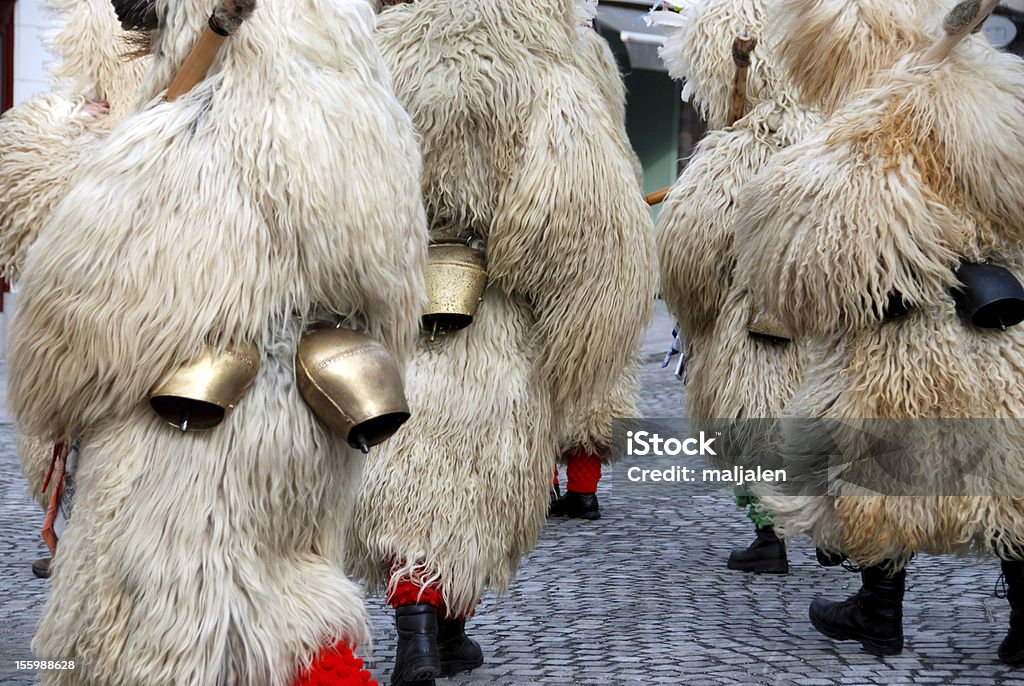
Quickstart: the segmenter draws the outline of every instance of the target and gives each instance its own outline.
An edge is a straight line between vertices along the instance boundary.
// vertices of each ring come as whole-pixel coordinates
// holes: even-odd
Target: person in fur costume
[[[803,141],[775,155],[761,174],[742,189],[737,212],[738,275],[809,349],[801,383],[783,416],[819,420],[808,436],[788,435],[786,445],[797,456],[792,473],[828,473],[830,448],[819,443],[824,422],[838,419],[857,427],[877,418],[909,436],[883,470],[872,454],[852,447],[840,480],[829,482],[829,491],[766,500],[786,533],[809,532],[818,546],[861,564],[862,589],[844,603],[815,600],[809,612],[815,628],[835,639],[859,641],[870,653],[898,654],[903,648],[902,606],[907,564],[915,552],[962,553],[971,549],[995,552],[1002,560],[1012,612],[1010,630],[998,653],[1004,663],[1024,664],[1024,519],[1021,440],[1014,421],[1024,417],[1024,334],[1020,328],[985,330],[957,312],[959,264],[990,261],[1022,274],[1020,194],[1024,191],[1024,148],[1015,132],[1024,122],[1024,66],[1017,57],[996,52],[981,36],[968,37],[938,64],[929,60],[947,2],[919,3],[912,9],[879,0],[801,2],[786,0],[780,16],[781,55],[804,96],[821,104],[831,117]],[[846,41],[848,22],[871,22],[876,45]],[[827,77],[807,64],[836,65]],[[836,435],[853,443],[855,431]],[[879,434],[898,444],[899,435]],[[911,484],[905,492],[890,485]]]
[[[363,458],[315,417],[299,395],[293,366],[296,344],[309,322],[331,312],[365,329],[402,361],[411,349],[422,308],[426,223],[418,186],[420,159],[412,124],[392,92],[385,67],[372,40],[373,14],[364,0],[315,0],[298,7],[288,0],[260,0],[248,20],[199,0],[114,3],[127,18],[137,13],[155,20],[153,63],[142,88],[144,107],[124,118],[91,153],[31,248],[22,275],[20,308],[12,324],[9,401],[20,430],[54,443],[81,435],[75,507],[54,564],[52,593],[32,646],[40,656],[81,660],[77,671],[45,673],[44,683],[130,686],[134,684],[357,684],[370,679],[351,652],[369,640],[365,612],[356,586],[343,575],[344,537]],[[256,380],[237,408],[209,432],[179,432],[153,413],[145,399],[156,383],[209,348],[224,352],[233,342],[252,342],[261,350]],[[209,76],[182,98],[165,102],[161,97],[207,24],[233,29]]]
[[[76,171],[89,160],[90,151],[132,107],[150,59],[134,52],[142,50],[143,34],[122,30],[109,0],[50,0],[46,5],[58,26],[47,38],[49,50],[59,57],[49,72],[55,86],[4,113],[0,120],[0,197],[6,198],[0,209],[0,263],[4,279],[18,283],[28,251],[59,200],[65,195]],[[33,497],[46,509],[50,497],[42,489],[48,470],[53,446],[35,437],[18,434],[18,453]],[[39,577],[48,577],[50,558],[42,558],[33,564],[33,571]]]
[[[680,332],[687,342],[686,383],[690,420],[746,420],[777,416],[800,382],[801,355],[798,343],[749,331],[754,299],[744,283],[733,278],[735,251],[732,221],[738,189],[767,163],[774,153],[800,139],[814,123],[814,117],[796,104],[796,94],[781,74],[765,29],[768,0],[706,0],[686,5],[681,12],[656,12],[655,21],[670,30],[662,54],[673,77],[685,81],[685,92],[713,129],[698,145],[687,166],[669,192],[657,228],[662,288],[667,306],[679,323]],[[756,539],[749,548],[733,551],[727,566],[744,571],[783,573],[789,571],[785,543],[774,532],[771,517],[748,492],[739,492],[737,499],[755,525]],[[757,40],[746,76],[747,112],[728,128],[736,67],[733,57],[733,41],[744,33]]]
[[[354,570],[374,588],[386,587],[388,603],[395,607],[398,642],[392,684],[426,681],[482,664],[481,648],[465,635],[465,622],[486,589],[506,590],[523,555],[533,547],[544,522],[555,456],[575,450],[604,455],[612,441],[612,418],[633,412],[622,391],[622,378],[634,358],[652,310],[656,286],[650,216],[637,185],[624,130],[580,66],[578,18],[574,6],[543,0],[512,0],[500,3],[467,3],[456,0],[423,0],[385,10],[378,19],[379,39],[400,96],[418,128],[424,151],[423,191],[433,238],[485,243],[490,284],[469,327],[436,339],[423,336],[410,365],[408,388],[413,417],[385,447],[369,457],[352,530]]]
[[[626,113],[626,91],[618,65],[608,43],[594,28],[593,24],[597,9],[597,0],[581,0],[577,5],[577,19],[579,23],[579,36],[578,51],[580,68],[607,107],[610,115],[618,128],[625,129]],[[581,519],[595,520],[600,518],[600,507],[597,497],[598,486],[603,473],[603,465],[610,463],[614,456],[608,451],[582,449],[576,446],[571,437],[563,447],[558,462],[566,467],[566,493],[560,493],[557,468],[554,476],[552,500],[549,515]],[[635,416],[636,410],[633,400],[638,392],[637,383],[638,360],[634,359],[622,371],[619,384],[613,391],[607,407],[601,410],[608,417]],[[639,158],[630,146],[628,153],[638,184],[643,187],[643,169]]]

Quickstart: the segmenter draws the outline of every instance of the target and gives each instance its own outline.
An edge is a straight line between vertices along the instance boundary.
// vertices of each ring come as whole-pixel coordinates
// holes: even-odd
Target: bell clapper
[[[181,432],[187,432],[190,419],[190,408],[186,407],[180,428]]]
[[[434,320],[432,327],[431,335],[430,337],[430,341],[433,342],[436,340],[436,336],[438,331],[438,322]]]
[[[369,454],[370,448],[365,439],[361,436],[356,438],[356,444],[360,451],[364,454]]]

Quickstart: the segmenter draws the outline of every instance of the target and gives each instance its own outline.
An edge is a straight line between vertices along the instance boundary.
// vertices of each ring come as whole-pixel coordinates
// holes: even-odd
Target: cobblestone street
[[[998,662],[995,652],[1009,622],[1007,602],[993,596],[1000,570],[997,559],[916,558],[909,569],[905,611],[906,650],[899,657],[877,658],[862,652],[856,643],[836,644],[814,631],[807,619],[807,607],[815,596],[842,598],[859,588],[859,577],[839,568],[820,568],[807,541],[790,542],[791,572],[784,576],[750,576],[725,569],[729,549],[748,545],[753,530],[726,490],[714,495],[687,495],[685,491],[617,494],[609,474],[602,482],[600,495],[603,517],[597,522],[550,519],[536,550],[527,558],[507,597],[488,596],[468,624],[468,632],[481,642],[487,661],[482,669],[438,684],[771,684],[809,686],[872,684],[1024,684],[1024,669],[1017,673]],[[0,426],[0,523],[4,533],[0,567],[0,685],[36,684],[33,676],[14,670],[14,660],[31,658],[29,644],[44,603],[48,583],[33,578],[29,564],[46,552],[38,534],[42,514],[29,497],[19,471],[12,425],[5,415]],[[682,385],[660,363],[672,323],[660,306],[644,350],[642,411],[647,418],[679,416]],[[395,639],[391,617],[378,596],[366,599],[373,619],[375,643],[370,666],[383,685],[388,682]]]

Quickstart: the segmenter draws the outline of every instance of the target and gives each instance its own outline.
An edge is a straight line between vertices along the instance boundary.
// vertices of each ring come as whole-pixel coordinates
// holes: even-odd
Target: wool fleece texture
[[[144,107],[126,117],[94,151],[29,252],[23,276],[20,307],[12,325],[9,401],[20,429],[51,442],[82,434],[75,507],[54,564],[52,593],[33,645],[40,657],[78,657],[81,670],[45,673],[45,683],[123,686],[155,684],[290,684],[322,647],[366,645],[369,636],[358,590],[343,574],[344,538],[362,458],[316,419],[304,403],[294,381],[293,355],[306,322],[321,312],[337,313],[385,343],[400,361],[411,351],[422,308],[426,223],[417,183],[421,165],[412,124],[391,90],[385,66],[372,40],[373,12],[362,0],[261,0],[251,18],[227,41],[208,77],[183,98],[167,103],[160,96],[206,25],[211,5],[197,0],[159,0],[153,67],[142,86]],[[261,351],[261,368],[252,388],[222,424],[207,432],[181,433],[153,414],[146,393],[169,372],[200,355],[205,343],[222,352],[233,341],[254,341]]]
[[[47,34],[47,48],[59,58],[49,70],[55,87],[7,111],[0,119],[0,196],[5,200],[0,206],[0,269],[7,280],[19,281],[28,251],[82,164],[88,164],[92,148],[132,107],[150,59],[126,55],[134,46],[134,35],[122,31],[109,0],[52,0],[46,4],[55,25]],[[53,447],[40,439],[18,434],[18,452],[32,495],[43,505],[49,498],[41,493]],[[109,113],[94,117],[87,104],[101,100],[109,105]]]
[[[89,154],[95,141],[105,135],[132,107],[150,60],[146,57],[131,58],[127,53],[133,50],[132,35],[121,29],[109,0],[48,0],[45,7],[52,15],[55,26],[46,36],[47,48],[59,57],[49,71],[54,87],[7,111],[0,120],[0,195],[4,200],[0,213],[0,265],[6,278],[17,281],[24,266],[26,253],[56,205],[67,191],[72,176]],[[94,117],[84,108],[89,100],[109,103],[110,111],[105,117]]]
[[[632,412],[632,398],[608,402],[636,353],[652,309],[656,286],[650,216],[639,190],[624,129],[580,66],[579,25],[574,5],[544,0],[512,0],[500,3],[466,3],[453,0],[426,0],[386,10],[378,19],[379,38],[399,94],[420,133],[424,157],[423,191],[433,238],[478,236],[486,242],[491,285],[471,326],[432,342],[423,337],[410,364],[408,384],[413,417],[386,445],[370,454],[355,517],[353,566],[373,587],[410,578],[439,587],[450,615],[464,615],[473,608],[486,588],[505,590],[523,554],[533,547],[545,517],[554,459],[566,446],[607,447],[611,438],[611,412]]]
[[[1018,421],[1024,414],[1024,331],[981,330],[957,313],[951,294],[959,261],[992,261],[1022,275],[1021,206],[1014,200],[1024,189],[1024,145],[1014,133],[1024,119],[1024,69],[1018,57],[997,52],[980,36],[968,37],[938,68],[922,69],[915,63],[940,30],[941,10],[927,22],[879,9],[897,45],[909,38],[911,52],[877,74],[849,79],[850,85],[870,84],[843,100],[834,84],[824,88],[808,70],[789,70],[806,94],[816,93],[834,114],[805,140],[773,156],[763,172],[742,190],[737,213],[738,274],[795,335],[807,340],[808,360],[800,387],[783,414],[787,417],[851,421],[863,419],[923,420],[936,418],[1005,420],[983,424],[984,442],[969,434],[974,428],[943,432],[920,420],[900,425],[914,435],[900,454],[899,472],[914,488],[908,497],[889,497],[851,477],[849,472],[874,466],[852,464],[833,486],[836,495],[767,500],[786,534],[809,532],[819,547],[844,552],[859,564],[902,568],[914,552],[964,552],[972,548],[1012,557],[1024,542],[1024,500],[1011,495],[1023,492],[1024,457]],[[805,438],[790,436],[800,473],[823,473],[830,458]],[[804,27],[794,22],[789,45],[802,45],[815,21]],[[885,315],[895,298],[910,307],[903,316]],[[841,32],[822,29],[823,35],[842,37]],[[849,58],[867,64],[871,61],[859,55]],[[971,464],[963,463],[966,444]]]

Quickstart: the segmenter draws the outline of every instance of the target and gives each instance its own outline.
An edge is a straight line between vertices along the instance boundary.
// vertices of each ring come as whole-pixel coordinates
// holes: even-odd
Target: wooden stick
[[[743,116],[747,102],[747,78],[751,60],[751,55],[757,44],[757,39],[745,32],[734,40],[732,51],[733,60],[736,67],[734,78],[732,96],[727,125],[731,126]]]
[[[935,66],[941,62],[947,57],[960,41],[985,21],[995,8],[1000,0],[962,0],[946,16],[943,23],[945,34],[934,43],[924,55],[921,62],[922,66]]]
[[[668,186],[645,196],[645,200],[649,206],[653,206],[663,202],[672,186]]]
[[[164,99],[171,101],[177,100],[205,78],[226,39],[236,31],[239,27],[251,14],[255,7],[256,0],[222,0],[212,13],[207,25],[193,49],[186,58],[167,91]]]
[[[732,50],[733,61],[736,67],[733,84],[727,121],[727,126],[731,126],[742,117],[746,107],[747,79],[749,69],[751,62],[751,55],[757,44],[757,39],[745,32],[734,39]],[[653,206],[663,202],[672,187],[668,186],[645,196],[645,200],[649,206]]]

